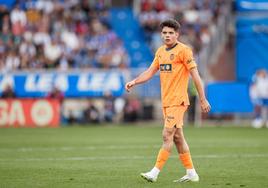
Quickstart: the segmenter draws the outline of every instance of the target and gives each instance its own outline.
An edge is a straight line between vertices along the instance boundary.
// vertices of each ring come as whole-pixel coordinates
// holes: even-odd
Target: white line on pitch
[[[31,147],[11,148],[0,148],[0,152],[26,152],[45,151],[63,151],[82,150],[122,150],[141,149],[160,148],[161,146],[161,144],[157,145],[128,145],[122,146],[116,145],[96,146],[75,147],[71,146],[57,147]],[[190,145],[191,148],[201,148],[199,147],[206,148],[216,148],[214,147],[221,148],[241,148],[241,145],[227,145],[222,146],[218,145],[201,145],[203,146],[197,145]],[[251,145],[247,145],[247,147],[255,148],[264,146],[257,144],[249,144]]]
[[[108,160],[150,160],[155,159],[155,156],[149,157],[151,156],[96,156],[92,157],[71,157],[55,158],[49,157],[51,158],[22,158],[12,159],[4,158],[0,158],[0,162],[9,162],[7,161],[14,162],[18,162],[37,161],[83,161],[90,160],[88,161]],[[268,158],[268,153],[264,154],[233,154],[229,155],[227,154],[219,155],[215,154],[205,155],[194,155],[193,158],[207,159],[211,159],[230,158]],[[174,155],[169,158],[178,158],[178,156],[174,156]]]

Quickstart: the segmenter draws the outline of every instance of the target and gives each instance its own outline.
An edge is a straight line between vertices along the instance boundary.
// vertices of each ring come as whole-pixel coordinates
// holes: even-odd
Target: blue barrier
[[[249,113],[253,111],[253,106],[250,100],[249,93],[249,89],[248,84],[235,82],[231,82],[227,83],[216,83],[208,84],[207,89],[207,96],[212,108],[211,109],[211,113]]]

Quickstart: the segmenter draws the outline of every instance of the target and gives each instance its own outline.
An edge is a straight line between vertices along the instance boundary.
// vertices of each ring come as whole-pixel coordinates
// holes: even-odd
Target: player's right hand
[[[126,91],[129,92],[132,87],[136,84],[134,79],[133,81],[132,79],[132,81],[126,83],[125,86]]]

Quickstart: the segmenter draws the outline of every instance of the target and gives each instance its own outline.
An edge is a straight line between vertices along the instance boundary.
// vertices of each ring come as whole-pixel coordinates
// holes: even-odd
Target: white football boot
[[[157,180],[158,175],[160,171],[158,168],[154,167],[152,170],[146,173],[142,173],[140,174],[142,178],[143,178],[149,182],[156,182]]]
[[[181,178],[177,180],[172,181],[176,183],[188,182],[190,181],[191,182],[197,182],[199,181],[199,177],[197,173],[196,173],[194,169],[189,169],[191,170],[187,170],[186,176],[185,174],[182,178]]]

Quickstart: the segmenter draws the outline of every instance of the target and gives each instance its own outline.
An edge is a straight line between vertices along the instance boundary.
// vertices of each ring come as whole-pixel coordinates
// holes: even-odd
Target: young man
[[[191,75],[199,95],[200,102],[202,111],[206,113],[210,111],[210,105],[205,96],[203,87],[191,49],[184,44],[178,41],[179,34],[178,30],[180,26],[176,20],[171,19],[165,21],[160,24],[161,34],[164,44],[157,51],[153,62],[150,67],[136,78],[125,85],[125,88],[128,92],[134,86],[148,81],[159,69],[160,72],[162,104],[165,123],[162,134],[163,138],[163,145],[159,152],[155,165],[152,170],[146,173],[141,173],[141,176],[148,181],[152,182],[156,181],[159,173],[162,169],[169,156],[174,142],[179,154],[179,158],[186,169],[186,175],[179,179],[173,182],[184,182],[191,181],[195,182],[199,181],[199,177],[193,165],[188,145],[184,137],[183,130],[183,116],[189,104],[188,94],[187,91],[189,75]]]

